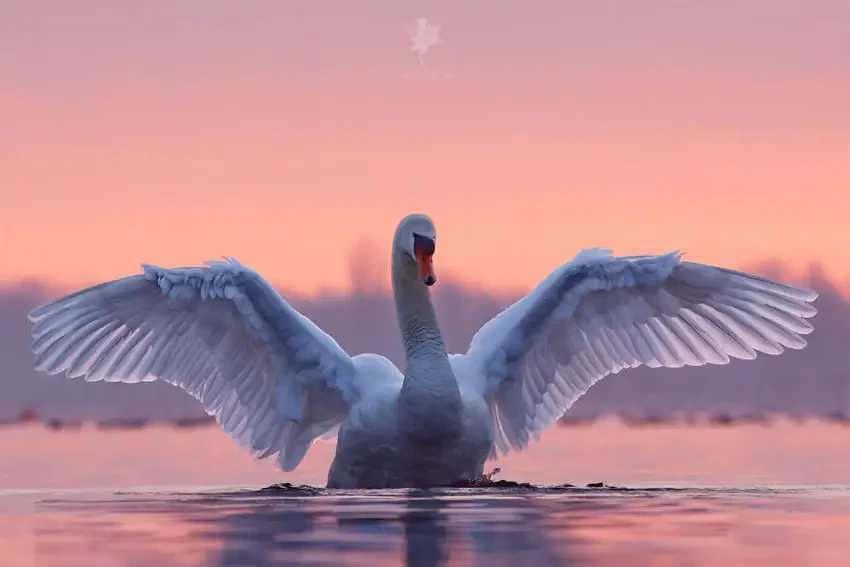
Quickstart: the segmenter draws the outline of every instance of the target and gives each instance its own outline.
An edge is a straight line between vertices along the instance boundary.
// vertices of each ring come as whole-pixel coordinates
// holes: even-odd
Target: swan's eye
[[[414,243],[414,251],[428,256],[433,255],[435,251],[435,243],[434,239],[420,235],[421,234],[413,233]]]

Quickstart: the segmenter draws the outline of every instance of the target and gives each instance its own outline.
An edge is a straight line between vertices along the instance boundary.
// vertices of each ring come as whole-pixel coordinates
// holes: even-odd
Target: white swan
[[[328,487],[401,487],[446,485],[481,477],[486,459],[523,448],[549,426],[599,379],[632,366],[669,367],[728,363],[730,358],[753,359],[758,351],[772,355],[806,346],[801,336],[811,332],[816,293],[728,269],[681,261],[678,252],[660,256],[612,257],[607,250],[586,250],[553,272],[530,293],[480,328],[466,354],[447,354],[430,299],[429,286],[436,282],[432,264],[436,236],[432,221],[425,215],[409,215],[397,225],[392,248],[392,281],[407,368],[404,375],[386,358],[372,353],[350,356],[330,337],[285,301],[259,274],[230,259],[197,267],[167,269],[143,264],[143,273],[90,287],[34,309],[30,315],[36,369],[94,381],[142,382],[160,379],[182,388],[198,399],[229,436],[260,459],[276,455],[283,470],[294,470],[316,438],[339,437],[328,479]]]

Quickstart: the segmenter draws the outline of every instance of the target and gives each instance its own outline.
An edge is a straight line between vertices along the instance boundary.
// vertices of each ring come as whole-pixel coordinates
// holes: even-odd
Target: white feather
[[[754,359],[757,352],[778,355],[784,348],[801,349],[807,344],[802,337],[814,329],[806,319],[815,315],[815,292],[769,281],[760,277],[718,267],[681,261],[679,254],[613,258],[607,250],[592,249],[584,251],[547,277],[536,289],[485,324],[473,338],[467,353],[450,356],[459,381],[487,398],[494,426],[494,450],[490,457],[523,447],[565,412],[600,379],[632,366],[674,367],[729,363],[730,358]]]
[[[280,465],[290,471],[299,463],[315,438],[332,435],[359,397],[354,363],[333,339],[285,302],[260,275],[229,258],[199,267],[167,269],[144,264],[142,274],[93,286],[34,309],[30,314],[36,368],[51,374],[63,374],[92,381],[140,382],[161,379],[183,389],[199,400],[230,437],[261,458],[279,454]]]

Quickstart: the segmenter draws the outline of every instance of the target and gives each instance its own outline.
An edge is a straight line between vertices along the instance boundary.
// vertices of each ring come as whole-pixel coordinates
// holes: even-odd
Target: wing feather
[[[494,454],[522,448],[572,406],[600,378],[639,366],[674,368],[728,363],[732,358],[752,359],[760,352],[773,355],[807,346],[803,336],[814,330],[808,319],[815,315],[815,292],[733,270],[680,260],[680,253],[657,256],[612,257],[609,251],[594,249],[581,252],[577,257],[548,276],[536,289],[484,325],[472,340],[468,353],[451,356],[458,377],[486,398],[494,422]]]
[[[133,383],[159,379],[180,387],[196,398],[234,440],[260,458],[279,454],[280,465],[287,471],[296,467],[314,440],[332,433],[358,398],[354,366],[349,356],[326,334],[285,302],[260,275],[229,258],[199,267],[168,269],[143,264],[143,273],[86,288],[34,309],[30,314],[35,367],[43,372],[88,380]]]

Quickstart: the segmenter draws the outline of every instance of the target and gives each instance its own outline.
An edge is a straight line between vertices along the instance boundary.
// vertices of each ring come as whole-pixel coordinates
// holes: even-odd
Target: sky
[[[850,291],[850,15],[846,0],[717,2],[536,0],[529,2],[372,0],[368,2],[230,1],[0,0],[0,239],[4,245],[0,284],[32,279],[72,288],[137,272],[142,261],[173,267],[231,254],[286,289],[302,294],[350,287],[352,264],[363,258],[382,266],[396,222],[407,212],[428,212],[436,222],[439,244],[435,261],[438,273],[493,290],[528,288],[584,247],[602,246],[626,255],[685,250],[688,259],[737,267],[777,258],[799,272],[812,262]],[[406,29],[420,16],[439,26],[443,40],[423,56],[434,77],[423,78]]]

